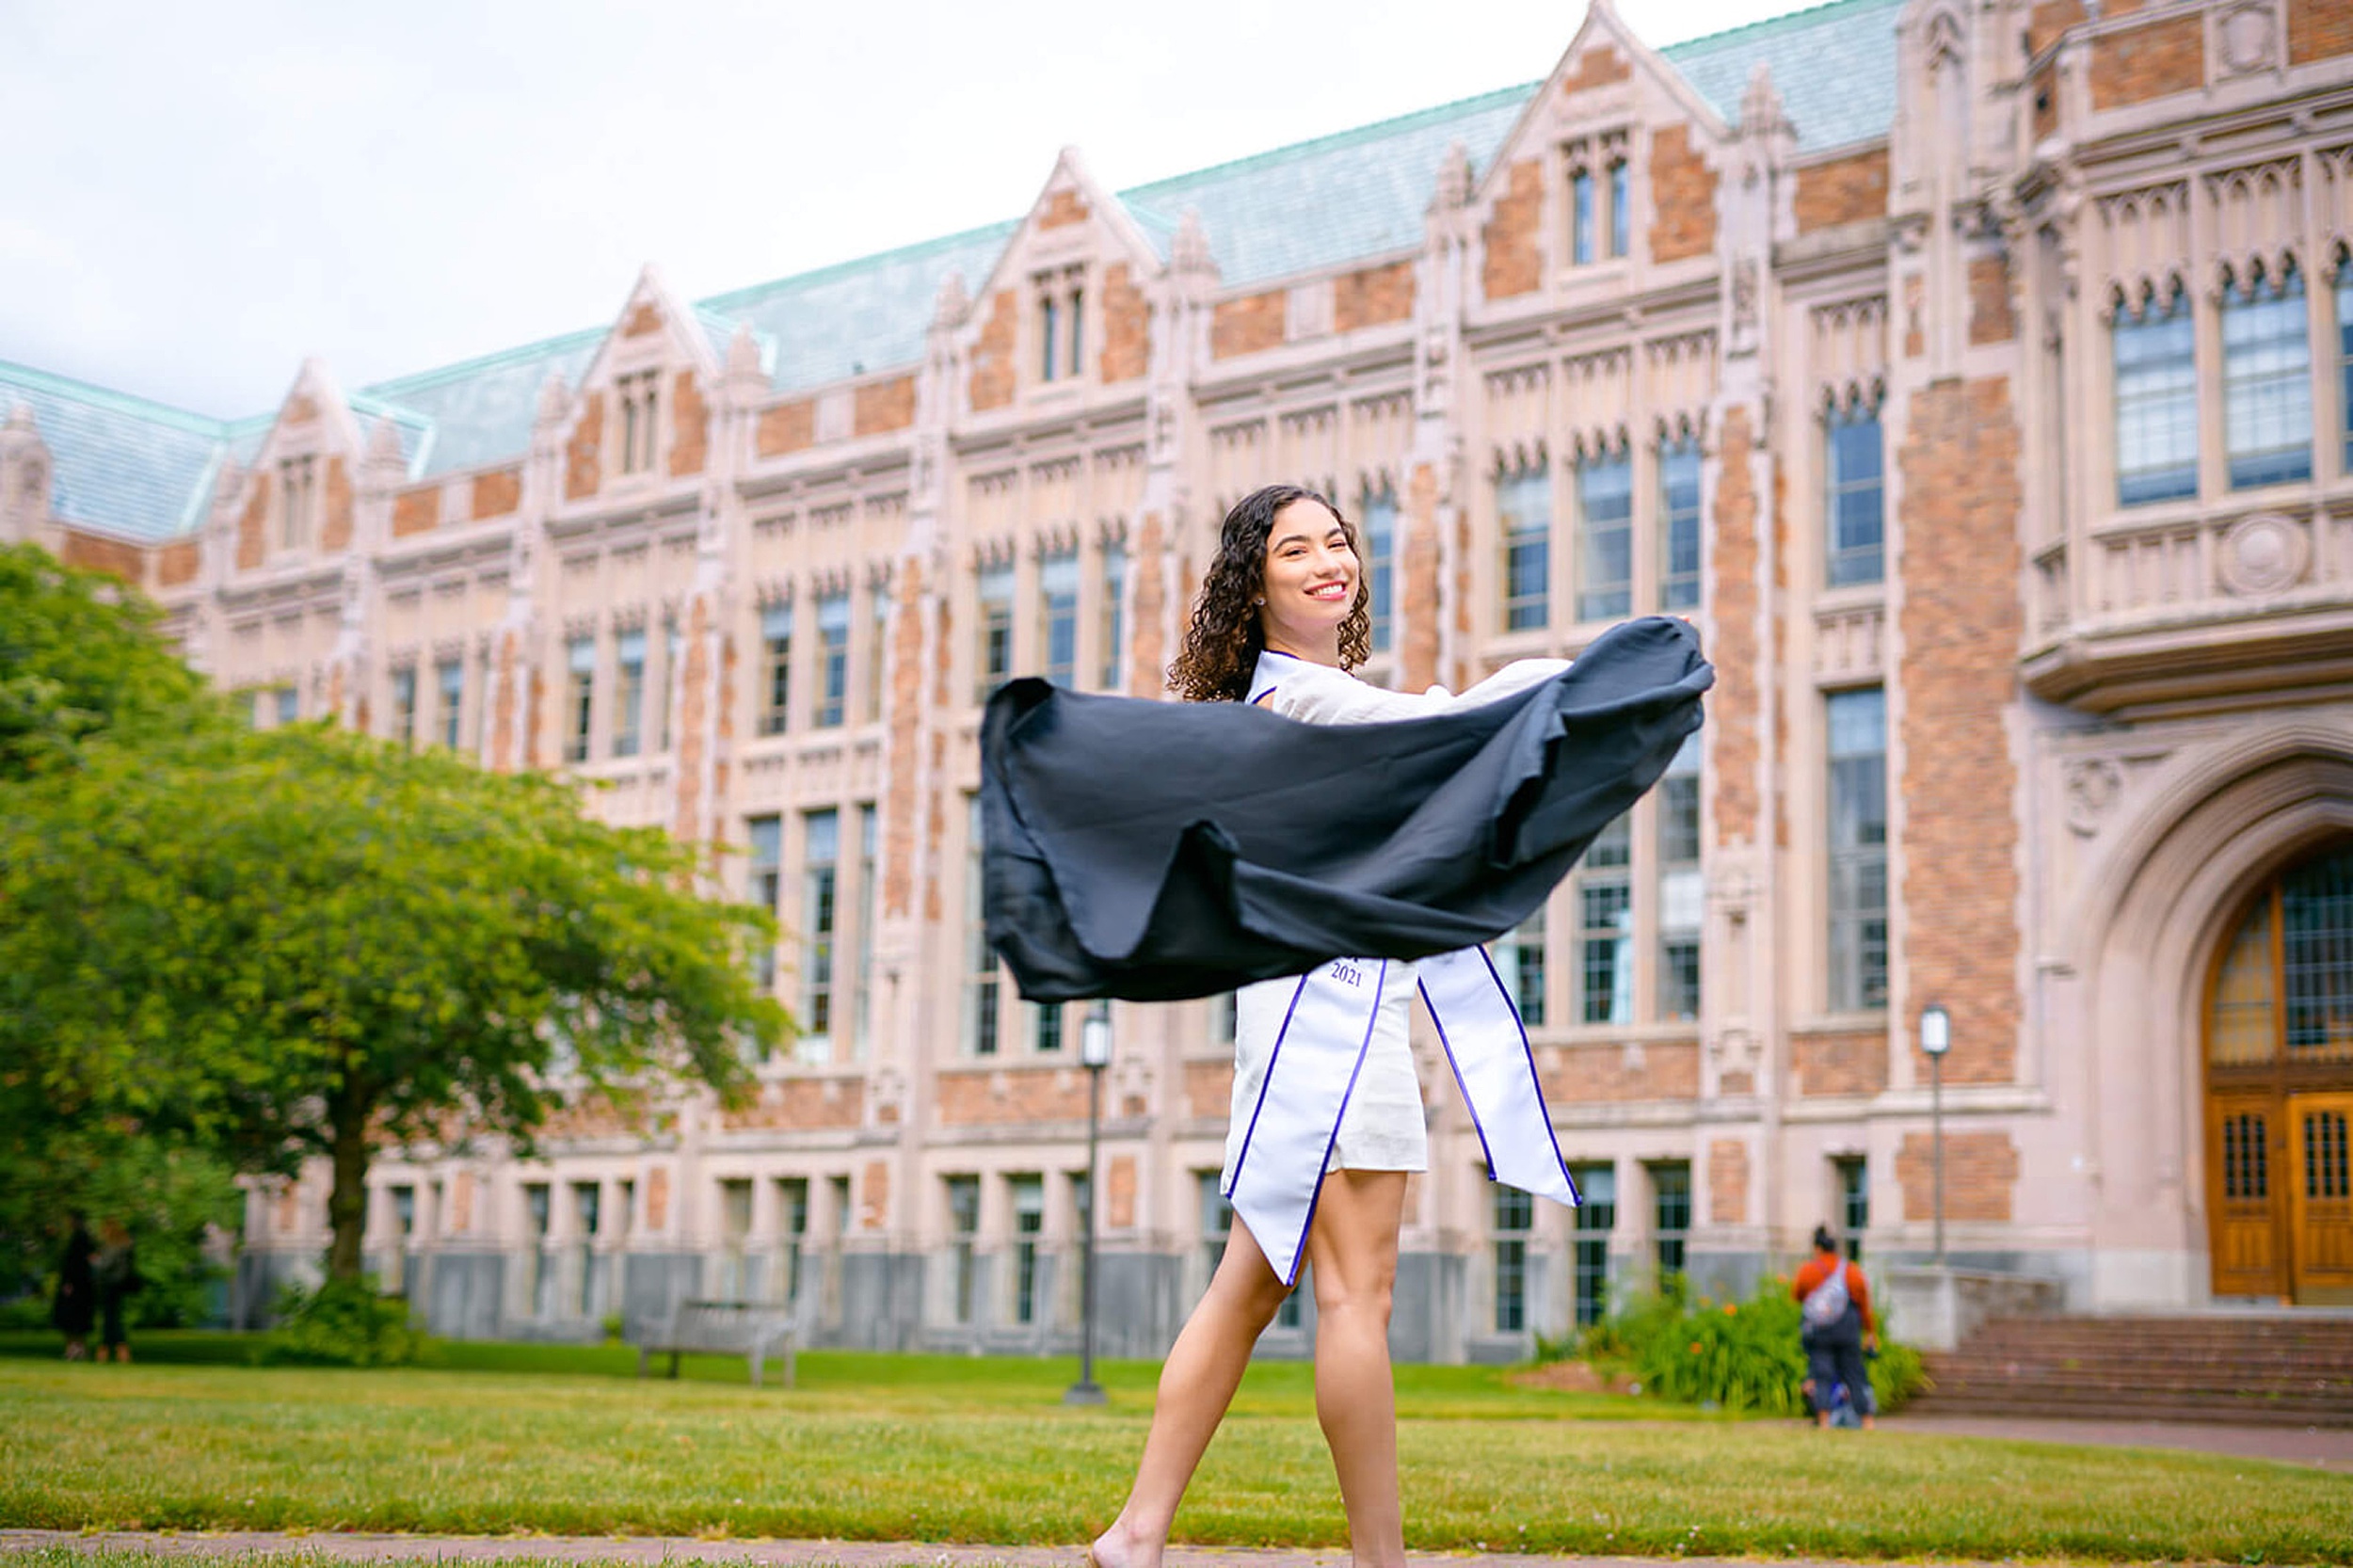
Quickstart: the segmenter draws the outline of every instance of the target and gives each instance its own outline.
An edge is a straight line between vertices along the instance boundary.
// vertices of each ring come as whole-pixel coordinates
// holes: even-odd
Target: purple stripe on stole
[[[1236,1153],[1232,1171],[1227,1174],[1222,1193],[1229,1201],[1238,1183],[1265,1100],[1281,1048],[1300,999],[1311,976],[1311,972],[1301,977],[1271,1050],[1266,1070],[1262,1077],[1259,1094],[1241,1144]]]
[[[1295,1285],[1321,1197],[1321,1184],[1329,1169],[1338,1134],[1369,1051],[1370,1036],[1377,1027],[1385,990],[1386,960],[1383,959],[1376,974],[1375,996],[1367,1029],[1333,1126],[1293,1258],[1290,1273],[1284,1283],[1288,1286]]]
[[[1417,981],[1417,988],[1438,1033],[1448,1064],[1481,1142],[1488,1177],[1492,1181],[1497,1179],[1495,1162],[1485,1129],[1479,1117],[1475,1103],[1458,1064],[1439,1010],[1432,1001],[1426,986]]]
[[[1503,997],[1519,1034],[1539,1107],[1543,1112],[1542,1120],[1551,1145],[1555,1160],[1570,1192],[1573,1207],[1582,1207],[1582,1197],[1561,1153],[1544,1095],[1541,1080],[1516,1003],[1502,982],[1483,944],[1476,947],[1493,981]]]

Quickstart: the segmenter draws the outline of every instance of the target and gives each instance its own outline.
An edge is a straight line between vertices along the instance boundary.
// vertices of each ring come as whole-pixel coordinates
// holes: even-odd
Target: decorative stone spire
[[[559,424],[568,413],[571,401],[569,388],[561,371],[552,371],[540,388],[536,423],[544,427]]]
[[[407,465],[399,430],[394,421],[388,416],[378,420],[371,432],[365,453],[365,461],[372,472],[385,482],[395,483],[406,476]]]
[[[726,362],[726,375],[730,382],[765,378],[759,342],[749,324],[739,321],[730,339]]]
[[[961,328],[969,317],[971,303],[967,285],[960,270],[952,269],[943,279],[936,294],[933,325],[935,330],[952,330]]]
[[[1218,270],[1196,208],[1187,208],[1184,213],[1171,245],[1171,269],[1181,275],[1215,276]]]
[[[1739,128],[1744,136],[1760,136],[1784,128],[1786,123],[1782,99],[1774,84],[1769,64],[1760,59],[1752,69],[1742,101]]]
[[[5,426],[0,426],[0,539],[14,540],[31,537],[44,523],[49,510],[49,455],[29,405],[20,400],[10,409]]]
[[[1465,144],[1458,140],[1450,143],[1442,156],[1436,172],[1435,192],[1432,207],[1433,212],[1454,211],[1467,205],[1471,196],[1473,181],[1471,168]]]

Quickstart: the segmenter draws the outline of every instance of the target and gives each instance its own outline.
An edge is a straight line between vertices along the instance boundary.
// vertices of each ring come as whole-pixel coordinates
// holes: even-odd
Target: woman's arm
[[[1268,704],[1273,711],[1306,723],[1356,724],[1417,718],[1455,708],[1476,706],[1505,699],[1569,668],[1569,660],[1533,659],[1513,662],[1458,696],[1436,686],[1422,694],[1400,693],[1374,686],[1330,667],[1296,660],[1285,672]]]

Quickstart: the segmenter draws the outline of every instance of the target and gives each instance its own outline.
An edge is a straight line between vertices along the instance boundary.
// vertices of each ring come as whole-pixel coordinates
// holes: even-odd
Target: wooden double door
[[[2342,847],[2278,876],[2254,902],[2217,963],[2209,989],[2206,1038],[2206,1163],[2213,1291],[2217,1296],[2268,1297],[2307,1304],[2353,1305],[2353,851]]]

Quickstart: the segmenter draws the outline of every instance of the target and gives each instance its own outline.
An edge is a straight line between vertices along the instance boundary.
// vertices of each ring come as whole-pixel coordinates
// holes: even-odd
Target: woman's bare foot
[[[1137,1538],[1122,1521],[1114,1521],[1113,1525],[1093,1542],[1088,1550],[1091,1568],[1160,1568],[1163,1543]]]

